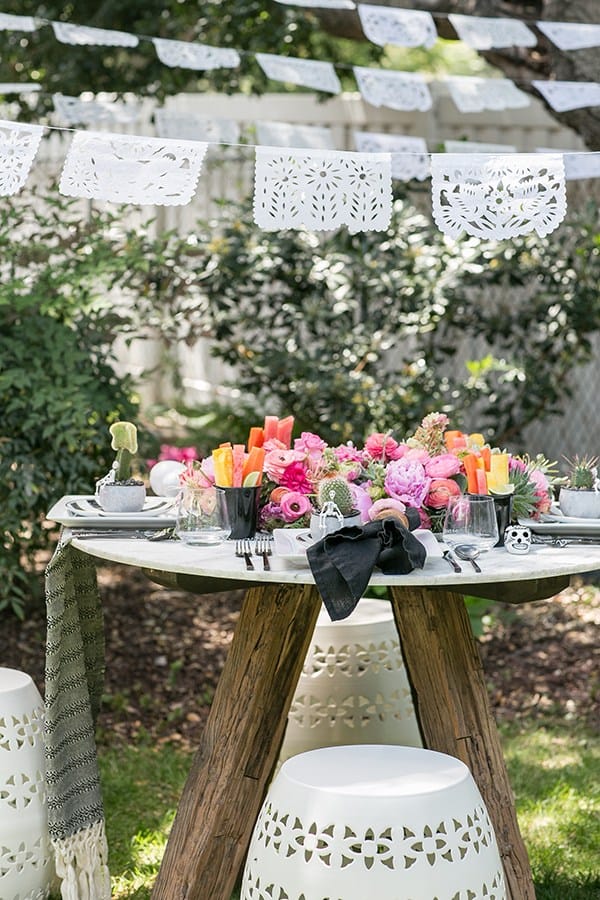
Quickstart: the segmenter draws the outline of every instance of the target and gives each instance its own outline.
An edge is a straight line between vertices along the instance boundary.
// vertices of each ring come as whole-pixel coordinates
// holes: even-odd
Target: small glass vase
[[[218,544],[227,539],[230,533],[230,527],[226,504],[215,487],[201,488],[186,486],[182,491],[178,500],[177,507],[175,532],[179,539],[189,545],[213,545]]]

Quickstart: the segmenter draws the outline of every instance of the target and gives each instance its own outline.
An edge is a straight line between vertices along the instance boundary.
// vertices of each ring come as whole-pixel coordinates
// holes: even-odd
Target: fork
[[[270,538],[266,536],[257,536],[255,539],[255,555],[262,556],[263,564],[263,571],[270,571],[270,566],[269,557],[272,553],[270,542]]]
[[[236,541],[235,553],[236,557],[244,558],[245,560],[247,570],[254,570],[254,567],[251,556],[251,547],[249,539]]]

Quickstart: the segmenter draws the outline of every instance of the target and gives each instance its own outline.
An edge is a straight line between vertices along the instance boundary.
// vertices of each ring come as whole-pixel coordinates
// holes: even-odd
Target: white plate
[[[556,519],[549,521],[540,521],[529,519],[519,519],[519,524],[529,527],[534,534],[559,536],[566,536],[597,537],[600,539],[600,520],[596,519],[572,518],[567,519],[566,517],[560,520]]]
[[[583,524],[587,525],[592,524],[600,524],[600,519],[587,517],[574,517],[564,515],[557,506],[553,506],[550,512],[542,515],[541,520],[543,522],[547,522],[573,524]]]
[[[309,565],[306,553],[309,546],[314,542],[311,537],[309,529],[287,529],[283,528],[273,530],[274,552],[277,557],[296,567],[305,567]],[[441,557],[443,548],[430,530],[422,529],[417,529],[411,533],[424,545],[427,552],[427,558]]]
[[[93,495],[67,495],[57,502],[49,511],[47,515],[48,519],[69,527],[86,527],[109,528],[121,526],[133,526],[143,528],[161,528],[174,526],[176,521],[174,503],[174,499],[170,497],[147,497],[143,510],[133,513],[112,513],[106,512],[99,507]]]

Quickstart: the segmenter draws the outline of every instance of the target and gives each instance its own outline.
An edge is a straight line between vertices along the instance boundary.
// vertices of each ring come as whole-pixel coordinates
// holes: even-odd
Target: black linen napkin
[[[363,526],[348,526],[328,535],[307,549],[307,557],[318,589],[332,621],[344,619],[351,614],[365,590],[376,565],[386,574],[405,574],[417,567],[423,568],[426,557],[425,548],[409,530],[393,517],[368,523]]]

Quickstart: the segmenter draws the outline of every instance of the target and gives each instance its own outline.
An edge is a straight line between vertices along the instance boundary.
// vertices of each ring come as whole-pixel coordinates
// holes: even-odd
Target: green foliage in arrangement
[[[110,310],[94,307],[94,297],[101,291],[103,270],[107,270],[112,248],[102,235],[103,219],[87,226],[65,203],[49,204],[36,213],[5,203],[0,208],[0,238],[2,277],[0,287],[0,408],[3,417],[0,432],[0,612],[7,608],[22,616],[28,599],[39,594],[39,579],[36,569],[36,554],[48,546],[50,534],[44,524],[44,514],[61,495],[68,493],[91,493],[96,478],[108,469],[113,458],[106,423],[136,413],[127,382],[114,373],[111,345],[115,335],[116,318]]]

